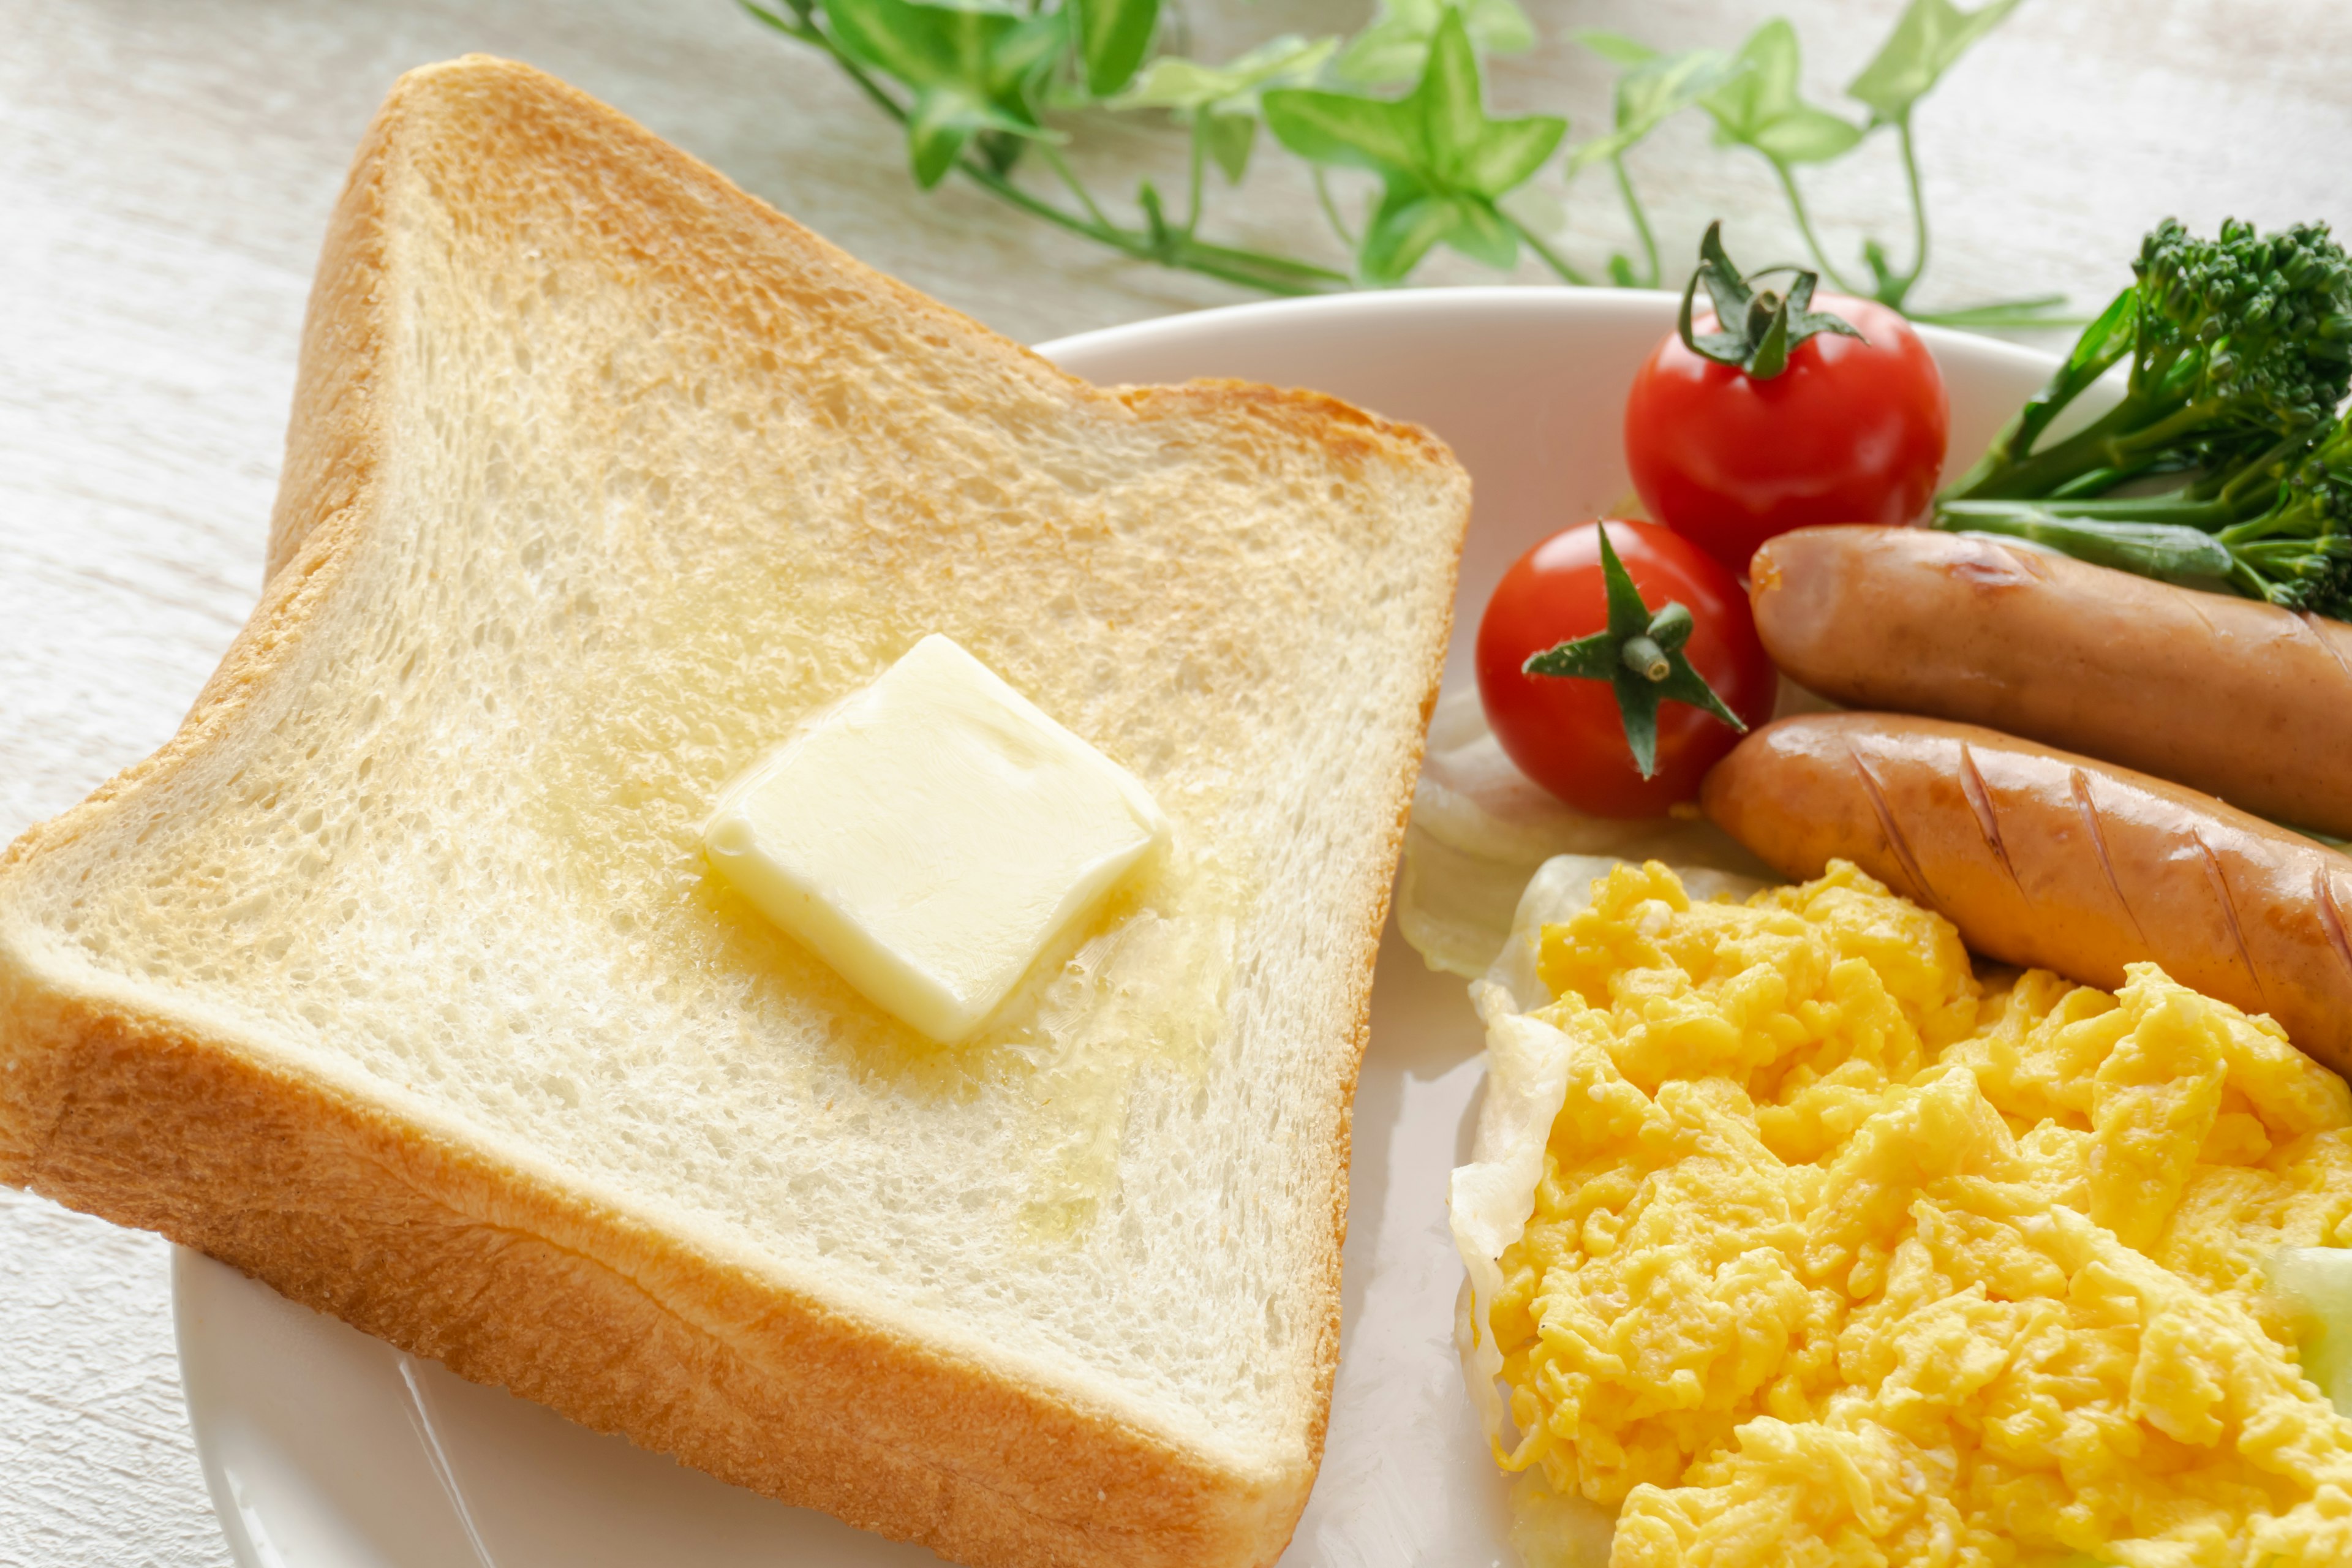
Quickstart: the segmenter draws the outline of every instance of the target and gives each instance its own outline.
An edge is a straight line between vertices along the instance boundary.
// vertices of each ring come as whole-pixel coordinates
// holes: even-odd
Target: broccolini
[[[2007,426],[1978,465],[1938,500],[1937,526],[2024,537],[2088,560],[2174,581],[2230,589],[2290,607],[2352,619],[2352,420],[2336,413],[2352,381],[2352,264],[2324,225],[2301,225],[2264,237],[2244,223],[2225,221],[2218,239],[2200,240],[2168,218],[2145,238],[2134,281],[2084,332],[2050,383]],[[2122,400],[2074,434],[2038,446],[2063,410],[2128,355],[2130,374]],[[2112,494],[2130,480],[2136,491],[2171,473],[2182,478],[2154,493]]]

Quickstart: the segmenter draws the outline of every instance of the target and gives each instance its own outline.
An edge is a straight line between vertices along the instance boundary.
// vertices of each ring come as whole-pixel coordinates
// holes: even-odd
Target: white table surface
[[[351,151],[386,84],[404,67],[478,48],[528,59],[613,102],[864,258],[1025,342],[1240,298],[1220,285],[1126,265],[961,190],[919,198],[892,132],[823,65],[752,25],[724,0],[0,0],[0,839],[63,807],[166,738],[254,602],[310,267]],[[1922,145],[1940,238],[1929,303],[2062,289],[2094,305],[2117,286],[2138,234],[2156,217],[2352,220],[2351,7],[2319,0],[2033,0],[1957,73],[1923,112]],[[164,1244],[0,1188],[0,1563],[215,1568],[229,1561],[195,1464],[173,1354]],[[1563,36],[1570,27],[1612,26],[1666,46],[1731,45],[1775,9],[1797,19],[1815,92],[1825,97],[1856,68],[1895,12],[1896,0],[1536,0],[1542,47],[1497,71],[1493,94],[1505,108],[1567,110],[1581,137],[1606,119],[1606,79]],[[1756,165],[1706,149],[1703,127],[1683,122],[1638,155],[1670,254],[1685,255],[1711,214],[1794,251]],[[1363,0],[1192,0],[1192,36],[1213,57],[1274,32],[1352,26]],[[1864,220],[1900,233],[1894,168],[1885,158],[1820,181],[1816,216],[1838,235]],[[1306,184],[1274,158],[1228,208],[1235,235],[1311,236]],[[1621,232],[1606,185],[1595,178],[1548,204],[1590,236]],[[1180,144],[1142,125],[1115,132],[1103,167],[1168,166]]]

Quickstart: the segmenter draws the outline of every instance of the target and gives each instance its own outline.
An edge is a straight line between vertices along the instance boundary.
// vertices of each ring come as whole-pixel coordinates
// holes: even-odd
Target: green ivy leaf
[[[855,61],[898,80],[913,93],[908,130],[910,162],[917,182],[927,189],[940,183],[972,134],[985,130],[1029,139],[1051,137],[1038,121],[1032,101],[1036,84],[1068,39],[1060,14],[1036,17],[1003,10],[961,8],[902,0],[827,0],[826,16],[839,46]]]
[[[1392,103],[1349,93],[1317,89],[1284,89],[1265,94],[1262,112],[1276,139],[1293,152],[1315,163],[1355,167],[1407,180],[1423,160],[1423,133],[1417,109],[1411,100]]]
[[[1018,163],[1023,153],[1029,144],[1028,138],[992,130],[982,130],[973,136],[971,146],[991,171],[1001,175],[1009,174]]]
[[[1646,64],[1659,58],[1659,51],[1626,36],[1599,29],[1584,29],[1573,35],[1573,39],[1621,69],[1631,69]]]
[[[1736,58],[1741,68],[1699,100],[1715,121],[1717,145],[1747,145],[1782,165],[1825,162],[1843,155],[1861,141],[1864,130],[1837,114],[1803,102],[1800,89],[1801,58],[1795,29],[1784,17],[1766,22],[1744,43]]]
[[[1374,278],[1402,278],[1432,248],[1453,235],[1462,217],[1462,204],[1402,182],[1387,187],[1360,243],[1360,263],[1366,275]]]
[[[1231,113],[1254,112],[1257,93],[1264,88],[1304,83],[1312,79],[1339,47],[1337,38],[1308,39],[1287,34],[1258,47],[1223,66],[1211,66],[1171,56],[1156,58],[1129,90],[1109,100],[1108,107],[1119,110],[1159,108],[1192,112],[1215,107]]]
[[[1244,177],[1254,144],[1257,123],[1254,115],[1211,111],[1203,113],[1196,122],[1195,133],[1201,137],[1205,151],[1230,183],[1238,184]]]
[[[1843,156],[1860,142],[1863,130],[1835,113],[1805,104],[1760,130],[1750,144],[1783,163],[1827,163]]]
[[[1140,67],[1157,32],[1160,0],[1070,0],[1087,90],[1097,98],[1107,98],[1127,85]]]
[[[1164,108],[1191,121],[1204,152],[1232,183],[1238,184],[1244,175],[1255,142],[1258,100],[1265,89],[1312,80],[1339,47],[1338,38],[1311,39],[1288,34],[1265,43],[1221,67],[1172,57],[1158,58],[1128,91],[1107,102],[1114,110]]]
[[[1990,0],[1973,12],[1962,12],[1948,0],[1912,0],[1884,46],[1846,89],[1849,95],[1871,109],[1877,122],[1896,122],[1906,118],[1912,108],[1967,51],[2009,16],[2020,0]]]
[[[1701,49],[1664,56],[1620,35],[1589,32],[1577,35],[1578,40],[1622,68],[1614,90],[1614,127],[1609,134],[1584,142],[1572,151],[1568,167],[1571,175],[1594,163],[1620,157],[1667,119],[1717,89],[1742,67],[1719,50]]]
[[[1517,232],[1494,205],[1501,195],[1531,177],[1553,153],[1568,128],[1565,120],[1546,115],[1492,121],[1485,113],[1478,67],[1465,19],[1450,9],[1435,31],[1420,81],[1407,96],[1391,101],[1326,89],[1287,89],[1265,92],[1262,107],[1268,127],[1286,147],[1314,163],[1366,169],[1381,177],[1383,194],[1360,247],[1359,268],[1369,280],[1391,283],[1404,278],[1433,247],[1442,242],[1492,267],[1507,268],[1517,259]]]
[[[918,94],[906,128],[912,172],[919,185],[927,190],[937,185],[944,177],[973,131],[987,123],[985,107],[953,89],[933,89]]]
[[[1481,54],[1517,54],[1531,48],[1536,39],[1532,26],[1514,0],[1466,0],[1458,7],[1448,0],[1384,0],[1381,16],[1355,37],[1339,61],[1335,71],[1342,79],[1368,86],[1412,80],[1423,72],[1434,37],[1446,14],[1463,9],[1471,42]]]

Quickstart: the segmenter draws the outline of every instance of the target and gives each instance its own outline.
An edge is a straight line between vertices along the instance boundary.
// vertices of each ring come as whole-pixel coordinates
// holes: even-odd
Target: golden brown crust
[[[1451,449],[1423,426],[1388,419],[1323,393],[1307,389],[1283,388],[1224,378],[1202,378],[1180,384],[1119,387],[1111,394],[1146,417],[1170,413],[1191,415],[1211,408],[1235,409],[1305,436],[1345,460],[1374,454],[1434,465],[1452,466]],[[1442,674],[1444,639],[1440,639],[1437,666]],[[1462,513],[1466,531],[1467,506]]]
[[[0,1135],[0,1175],[74,1208],[157,1232],[241,1268],[288,1296],[476,1380],[500,1385],[730,1480],[978,1565],[1253,1563],[1277,1499],[1236,1493],[1234,1479],[1118,1421],[1082,1410],[698,1254],[688,1246],[312,1080],[269,1069],[174,1024],[63,996],[0,951],[0,1005],[12,1024],[8,1060],[40,1081],[13,1084]]]
[[[388,111],[371,123],[330,223],[306,315],[280,486],[272,518],[266,569],[271,578],[294,559],[313,533],[364,513],[378,481],[383,437],[371,407],[374,376],[383,358],[383,208],[386,163],[395,120]]]
[[[1899,892],[1948,916],[1972,950],[2009,963],[2042,967],[2106,990],[2119,987],[2127,963],[2153,960],[2177,980],[2253,1013],[2270,1013],[2302,1049],[2339,1072],[2352,1069],[2352,945],[2345,942],[2341,911],[2352,902],[2352,859],[2180,785],[1970,725],[1877,714],[1841,713],[1787,719],[1751,734],[1707,776],[1701,800],[1708,816],[1786,876],[1812,878],[1832,858],[1850,859]]]
[[[317,1079],[165,1017],[97,1000],[0,931],[0,1176],[87,1211],[160,1230],[407,1349],[752,1488],[976,1564],[1265,1564],[1282,1552],[1314,1470],[1243,1476],[1107,1412],[835,1310]],[[171,743],[0,857],[0,895],[46,849],[65,846],[215,748],[318,620],[362,532],[375,526],[385,453],[374,381],[392,326],[383,202],[406,148],[404,123],[428,95],[473,95],[544,156],[638,165],[627,243],[681,267],[751,265],[779,245],[824,262],[900,311],[929,318],[952,347],[1021,365],[1055,396],[1126,408],[1138,417],[1220,406],[1304,432],[1332,452],[1458,468],[1433,437],[1316,395],[1222,383],[1104,394],[1005,345],[952,311],[865,269],[602,106],[523,67],[472,57],[404,78],[371,130],[330,230],[311,308],[263,601]],[[1331,1215],[1309,1446],[1318,1459],[1339,1338],[1339,1254],[1346,1220],[1349,1104],[1368,1026],[1370,978],[1412,782],[1405,758],[1383,853],[1366,864],[1357,906],[1368,911],[1340,1048],[1329,1055],[1335,1145],[1321,1160]],[[672,234],[684,214],[706,246],[741,235],[741,256],[688,254]],[[1433,636],[1422,719],[1433,700],[1445,637]]]
[[[1327,1437],[1329,1405],[1339,1362],[1342,1331],[1341,1258],[1348,1228],[1352,1143],[1352,1108],[1369,1041],[1370,1003],[1381,936],[1387,922],[1397,865],[1410,819],[1413,792],[1409,787],[1401,794],[1375,866],[1387,868],[1367,882],[1369,918],[1359,939],[1360,960],[1348,1007],[1354,1021],[1352,1043],[1336,1088],[1337,1130],[1334,1156],[1329,1166],[1331,1238],[1324,1282],[1329,1312],[1318,1329],[1316,1352],[1315,1412],[1309,1436],[1310,1469],[1319,1468]],[[1413,732],[1409,778],[1415,777],[1425,754],[1427,732],[1437,700],[1452,626],[1452,596],[1450,593],[1426,668],[1425,692]],[[1420,427],[1381,420],[1318,393],[1290,395],[1312,398],[1381,427],[1384,433],[1414,442],[1440,460],[1452,462],[1450,450]],[[1458,561],[1472,513],[1465,504],[1449,558]],[[1218,384],[1245,387],[1251,384],[1229,383]]]

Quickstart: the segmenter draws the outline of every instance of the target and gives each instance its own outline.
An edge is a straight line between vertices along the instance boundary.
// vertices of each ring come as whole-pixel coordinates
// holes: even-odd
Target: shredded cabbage
[[[2352,1417],[2352,1249],[2301,1247],[2280,1248],[2265,1261],[2265,1273],[2273,1290],[2294,1308],[2301,1368],[2306,1379],[2326,1395],[2339,1414]]]
[[[1532,873],[1554,857],[1659,859],[1677,867],[1706,866],[1760,875],[1764,868],[1727,835],[1696,816],[1629,820],[1598,818],[1573,811],[1517,772],[1486,727],[1476,693],[1454,693],[1441,701],[1432,721],[1427,752],[1405,837],[1395,906],[1400,931],[1433,967],[1475,979],[1486,973],[1512,931],[1514,911]]]
[[[1471,1160],[1453,1173],[1449,1205],[1452,1232],[1467,1273],[1456,1310],[1456,1342],[1472,1396],[1499,1462],[1517,1444],[1498,1384],[1503,1362],[1485,1314],[1504,1284],[1498,1259],[1523,1233],[1532,1215],[1549,1135],[1566,1095],[1570,1041],[1559,1029],[1528,1015],[1554,1000],[1536,973],[1541,927],[1565,921],[1591,902],[1592,884],[1622,862],[1611,858],[1560,855],[1544,862],[1523,889],[1501,952],[1470,992],[1487,1033],[1487,1078]],[[1610,1514],[1580,1498],[1560,1497],[1530,1470],[1513,1487],[1511,1542],[1529,1568],[1605,1568],[1613,1524]],[[1692,898],[1746,897],[1763,884],[1728,872],[1694,869],[1682,877]]]

